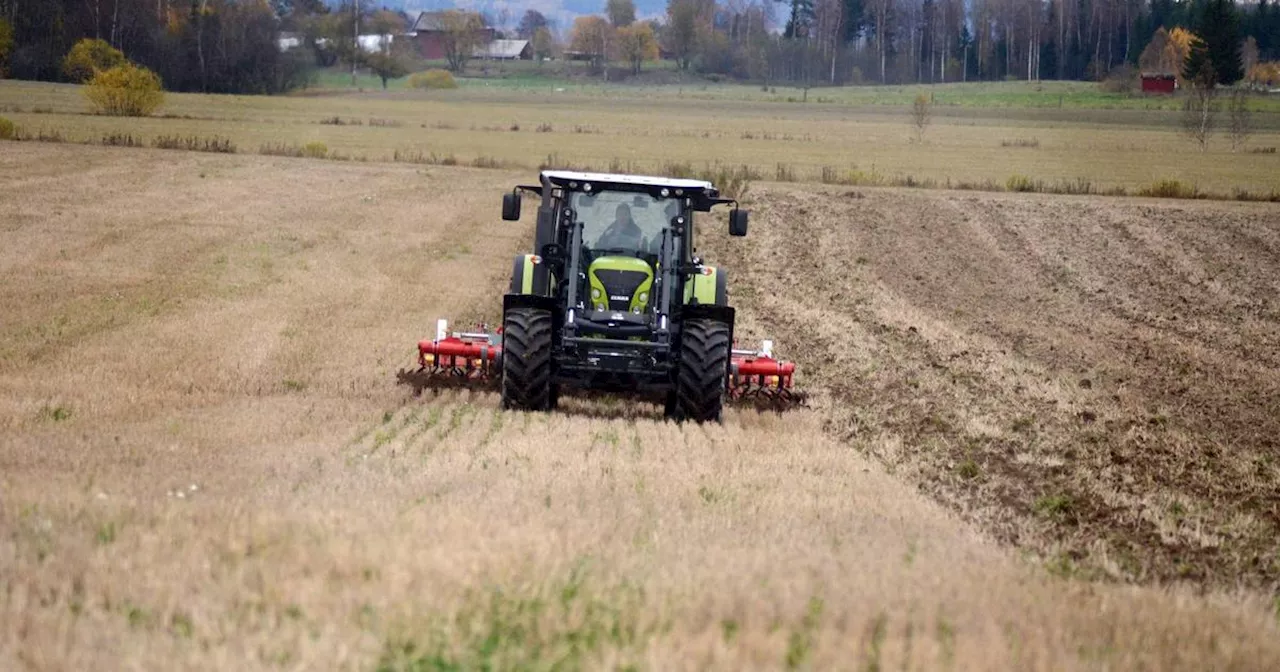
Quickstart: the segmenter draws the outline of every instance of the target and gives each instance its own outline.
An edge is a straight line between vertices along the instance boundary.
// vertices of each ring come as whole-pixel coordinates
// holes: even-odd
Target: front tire
[[[699,423],[721,421],[727,373],[731,350],[731,330],[727,324],[713,320],[690,320],[683,328],[674,402],[675,419],[680,420],[689,420]]]
[[[502,366],[502,401],[504,407],[512,410],[541,411],[547,410],[553,406],[554,398],[551,380],[551,364],[553,323],[550,311],[531,308],[514,308],[504,314]]]

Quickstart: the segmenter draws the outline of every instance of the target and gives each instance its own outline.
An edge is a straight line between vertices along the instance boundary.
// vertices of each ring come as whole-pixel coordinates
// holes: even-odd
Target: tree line
[[[278,10],[301,0],[151,0],[0,0],[0,31],[12,34],[11,44],[0,56],[0,65],[8,77],[33,80],[66,81],[73,78],[62,70],[63,60],[72,47],[83,39],[100,39],[124,53],[131,60],[157,73],[171,90],[229,93],[278,93],[297,87],[306,77],[310,65],[301,54],[281,53],[276,44],[281,29]]]
[[[548,19],[532,9],[521,16],[513,32],[531,41],[539,58],[564,50],[598,67],[621,62],[635,73],[661,53],[685,71],[768,84],[922,83],[1014,79],[1100,79],[1124,65],[1183,69],[1166,47],[1178,30],[1208,45],[1221,82],[1235,81],[1257,63],[1280,60],[1280,9],[1273,0],[1241,5],[1229,0],[669,0],[663,17],[637,22],[633,0],[606,0],[600,15],[581,17],[559,35]],[[364,54],[356,43],[356,33],[403,32],[410,17],[348,0],[333,7],[321,0],[0,0],[0,70],[8,77],[42,80],[69,80],[61,65],[66,54],[82,38],[100,39],[123,52],[132,61],[156,71],[170,90],[276,94],[305,84],[315,66],[365,66],[386,77],[403,76],[414,56],[388,48],[380,54]],[[475,17],[463,21],[463,33],[480,25],[506,24],[509,17]],[[280,50],[277,39],[285,31],[302,36],[302,48]],[[456,69],[464,67],[470,50],[459,48]]]
[[[1280,9],[1269,0],[1241,6],[1230,0],[861,0],[787,0],[782,4],[761,0],[670,0],[659,35],[662,44],[682,67],[764,82],[779,81],[836,84],[867,82],[920,83],[1016,79],[1027,80],[1050,79],[1099,80],[1123,65],[1134,65],[1157,33],[1178,28],[1228,41],[1245,71],[1255,62],[1280,60]]]

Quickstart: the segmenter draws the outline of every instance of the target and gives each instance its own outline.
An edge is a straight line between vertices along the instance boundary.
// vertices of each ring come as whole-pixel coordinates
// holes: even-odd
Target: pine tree
[[[1280,46],[1280,12],[1268,0],[1260,0],[1254,14],[1252,32],[1257,42],[1261,60],[1270,60],[1276,57],[1274,50]]]
[[[866,22],[864,0],[843,0],[844,10],[844,22],[843,27],[845,43],[852,43],[862,36]]]
[[[789,39],[794,38],[807,38],[814,16],[813,0],[791,0],[791,14],[784,30],[784,37]]]
[[[1229,85],[1242,78],[1238,24],[1233,0],[1206,0],[1196,21],[1195,32],[1200,39],[1193,47],[1184,66],[1184,77],[1189,80],[1198,78],[1207,61],[1213,72],[1213,84]]]
[[[1186,58],[1183,69],[1183,78],[1197,88],[1211,88],[1217,84],[1217,76],[1208,45],[1203,39],[1197,38],[1192,41],[1190,50]]]

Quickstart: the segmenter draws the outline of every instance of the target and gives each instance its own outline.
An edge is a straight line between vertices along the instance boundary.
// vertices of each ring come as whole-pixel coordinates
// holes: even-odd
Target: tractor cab
[[[677,244],[682,236],[676,230],[687,207],[681,197],[609,188],[607,183],[593,192],[571,191],[564,196],[562,219],[580,230],[579,268],[575,307],[581,323],[577,327],[578,332],[596,337],[638,338],[652,333],[659,313],[656,290],[663,286],[662,268],[680,263],[685,257],[685,246]],[[667,248],[666,241],[678,242]],[[563,213],[572,213],[566,220]]]
[[[748,215],[731,199],[722,199],[712,183],[698,180],[544,170],[538,186],[518,186],[504,201],[504,219],[519,219],[521,190],[541,196],[535,244],[537,263],[529,269],[534,277],[526,279],[520,269],[513,273],[512,291],[525,294],[524,286],[546,288],[548,295],[557,297],[565,313],[565,334],[571,338],[646,340],[669,345],[673,337],[672,320],[688,303],[726,306],[724,275],[715,278],[716,268],[703,265],[693,254],[693,214],[720,204],[733,204],[730,233],[745,236]]]
[[[575,193],[570,196],[567,206],[583,226],[581,259],[585,272],[580,293],[582,310],[589,314],[589,319],[607,321],[607,316],[598,313],[623,313],[644,318],[642,322],[649,323],[653,313],[655,279],[660,277],[664,239],[672,234],[670,230],[671,221],[679,216],[683,206],[677,198],[656,198],[648,194],[622,191],[606,191],[596,194]]]

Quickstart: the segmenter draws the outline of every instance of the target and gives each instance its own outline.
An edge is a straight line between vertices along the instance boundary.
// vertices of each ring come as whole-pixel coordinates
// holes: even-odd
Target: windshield
[[[658,199],[643,193],[606,191],[601,193],[593,194],[574,192],[571,197],[570,205],[577,214],[577,220],[583,222],[583,243],[592,250],[615,250],[636,251],[654,254],[659,253],[663,230],[680,211],[680,199]]]

